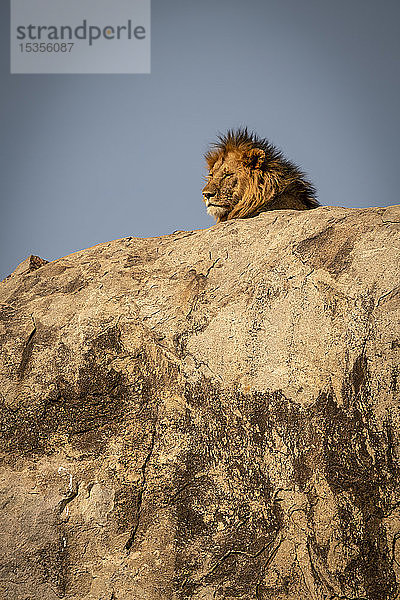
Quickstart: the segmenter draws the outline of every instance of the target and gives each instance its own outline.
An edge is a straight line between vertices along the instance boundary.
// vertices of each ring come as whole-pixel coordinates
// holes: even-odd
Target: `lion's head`
[[[207,207],[207,212],[219,222],[235,218],[245,218],[254,216],[264,211],[276,209],[296,209],[301,210],[315,208],[320,204],[314,199],[315,189],[304,177],[303,173],[293,164],[284,158],[280,152],[266,140],[259,138],[245,129],[229,130],[225,136],[219,136],[218,140],[206,155],[206,159],[209,170],[208,181],[203,190],[203,197]]]

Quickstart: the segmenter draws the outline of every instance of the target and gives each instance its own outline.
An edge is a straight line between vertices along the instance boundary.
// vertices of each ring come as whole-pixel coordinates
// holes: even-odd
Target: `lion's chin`
[[[207,208],[207,213],[216,219],[222,217],[228,213],[229,211],[227,207],[214,205],[209,205]]]

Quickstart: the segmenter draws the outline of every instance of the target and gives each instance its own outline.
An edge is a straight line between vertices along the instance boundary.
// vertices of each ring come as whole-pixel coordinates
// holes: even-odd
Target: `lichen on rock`
[[[1,497],[2,501],[0,597],[5,600],[323,600],[395,600],[400,583],[399,391],[400,313],[400,206],[368,209],[319,208],[312,211],[270,211],[252,219],[227,221],[207,229],[148,239],[128,238],[102,244],[49,263],[31,260],[0,284],[0,321]]]

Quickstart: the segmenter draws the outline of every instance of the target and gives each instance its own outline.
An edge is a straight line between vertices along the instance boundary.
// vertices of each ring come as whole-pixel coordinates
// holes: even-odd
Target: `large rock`
[[[364,209],[321,208],[306,212],[275,211],[247,220],[235,220],[202,230],[149,239],[128,238],[102,244],[29,271],[25,267],[2,284],[0,395],[2,410],[0,593],[1,600],[284,600],[395,599],[400,579],[399,399],[400,207]]]

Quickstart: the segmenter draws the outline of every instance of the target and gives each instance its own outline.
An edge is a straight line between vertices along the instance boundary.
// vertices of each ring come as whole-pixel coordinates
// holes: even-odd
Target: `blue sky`
[[[167,234],[178,229],[208,228],[214,222],[206,213],[200,196],[205,170],[202,156],[219,131],[245,124],[270,140],[305,171],[318,190],[321,204],[353,207],[397,205],[399,117],[400,5],[393,1],[343,0],[247,0],[152,0],[152,71],[150,75],[9,75],[9,9],[6,2],[1,4],[0,102],[1,106],[0,167],[0,277],[5,276],[30,253],[52,260],[91,245],[126,236],[144,237]]]

